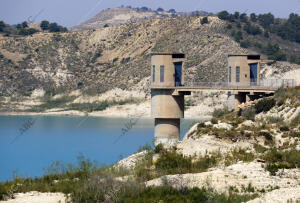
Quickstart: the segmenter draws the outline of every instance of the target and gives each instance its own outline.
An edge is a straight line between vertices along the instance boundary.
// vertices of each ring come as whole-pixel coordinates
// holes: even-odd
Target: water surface
[[[126,128],[126,123],[130,123],[130,118],[115,118],[93,117],[59,116],[0,116],[0,181],[12,179],[14,170],[18,174],[27,177],[34,177],[43,175],[46,169],[55,161],[60,161],[64,163],[76,163],[78,155],[82,154],[84,157],[96,162],[100,165],[105,164],[109,165],[115,163],[123,157],[127,157],[138,150],[139,146],[152,143],[154,131],[153,127],[154,125],[153,119],[139,119],[135,125],[122,136],[122,128]],[[196,120],[187,120],[183,119],[181,122],[181,136],[182,138],[190,126]],[[31,119],[34,121],[32,126],[27,123]],[[25,132],[21,134],[20,128]],[[136,120],[131,120],[133,124]]]

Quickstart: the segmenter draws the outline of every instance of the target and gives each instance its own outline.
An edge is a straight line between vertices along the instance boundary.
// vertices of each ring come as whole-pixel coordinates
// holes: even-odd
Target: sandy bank
[[[105,117],[116,117],[121,118],[132,117],[151,118],[151,104],[150,100],[142,103],[136,104],[128,104],[112,106],[102,111],[98,111],[87,113],[89,112],[85,112],[74,110],[52,109],[48,110],[44,112],[0,112],[0,115],[4,115],[7,116],[11,115],[16,116],[39,116],[37,115],[44,116],[82,116]],[[210,119],[213,108],[201,105],[191,107],[185,111],[185,118],[192,119],[197,118],[206,119]]]
[[[0,201],[0,203],[41,203],[51,203],[66,202],[66,196],[62,193],[44,193],[33,191],[31,192],[14,194],[15,198],[14,199],[10,199],[6,201]]]

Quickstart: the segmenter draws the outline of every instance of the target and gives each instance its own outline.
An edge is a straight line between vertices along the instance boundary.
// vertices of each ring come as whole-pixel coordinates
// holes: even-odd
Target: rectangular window
[[[228,70],[229,78],[229,83],[231,83],[231,78],[232,74],[231,67],[229,67],[229,72]]]
[[[240,68],[238,65],[236,68],[236,82],[240,82]]]
[[[164,82],[164,66],[160,66],[160,82]]]
[[[152,68],[152,81],[154,84],[155,80],[155,65],[153,65]]]

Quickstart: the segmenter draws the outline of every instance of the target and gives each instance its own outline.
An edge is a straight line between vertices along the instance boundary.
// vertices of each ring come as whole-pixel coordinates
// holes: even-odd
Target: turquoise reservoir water
[[[18,175],[29,177],[37,177],[43,175],[46,169],[55,161],[60,161],[64,163],[76,163],[78,155],[82,154],[86,158],[95,161],[99,164],[112,164],[118,161],[122,157],[126,157],[137,151],[139,147],[148,143],[152,145],[154,130],[153,128],[154,124],[153,119],[108,118],[94,117],[52,116],[0,116],[0,181],[8,180],[13,178],[13,172],[16,171]],[[181,137],[183,137],[192,123],[197,120],[181,120]],[[123,135],[122,134],[122,129],[127,129]]]

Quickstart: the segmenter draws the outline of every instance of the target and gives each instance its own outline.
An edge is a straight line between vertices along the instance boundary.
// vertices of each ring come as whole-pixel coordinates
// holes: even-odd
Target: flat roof
[[[261,56],[258,54],[230,54],[227,56]]]
[[[235,54],[237,55],[233,54],[229,54],[228,57],[240,56],[247,57],[248,60],[260,60],[260,55],[258,54]]]
[[[172,56],[173,59],[185,59],[185,54],[181,53],[151,53],[152,56],[157,55],[165,55]]]
[[[185,55],[183,53],[179,53],[173,52],[175,53],[163,52],[154,52],[150,54],[153,55],[179,55],[177,54],[181,55]]]

